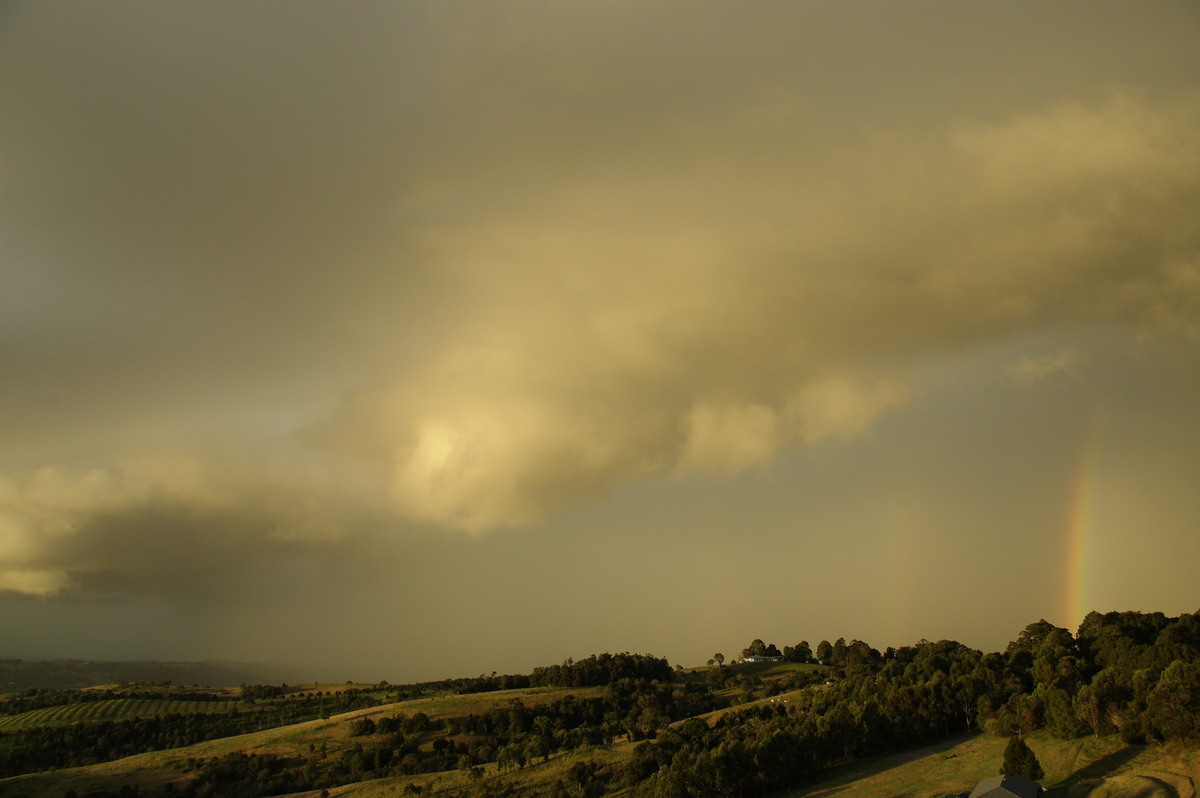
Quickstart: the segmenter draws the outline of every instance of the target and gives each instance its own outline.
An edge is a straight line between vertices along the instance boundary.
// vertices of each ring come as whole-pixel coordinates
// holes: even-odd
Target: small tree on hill
[[[1000,774],[1016,776],[1034,781],[1039,780],[1044,776],[1044,772],[1035,754],[1020,736],[1013,736],[1009,741],[1005,749],[1003,765],[1000,770]]]

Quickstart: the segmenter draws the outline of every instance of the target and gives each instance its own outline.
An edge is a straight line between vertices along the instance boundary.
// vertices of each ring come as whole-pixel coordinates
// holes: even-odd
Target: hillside
[[[1027,738],[1047,773],[1041,782],[1047,789],[1047,798],[1115,798],[1119,796],[1140,796],[1144,798],[1186,798],[1196,795],[1200,776],[1200,746],[1195,743],[1175,743],[1158,746],[1128,746],[1116,735],[1061,741],[1042,731]],[[950,794],[968,790],[979,780],[994,775],[1003,757],[1004,740],[984,734],[859,763],[816,785],[783,793],[778,798],[832,798],[839,795],[860,798],[898,798]]]
[[[0,796],[61,796],[72,790],[79,796],[101,793],[120,794],[120,789],[136,786],[141,794],[153,794],[186,772],[190,761],[245,755],[259,757],[302,757],[311,746],[332,748],[335,757],[355,748],[354,723],[421,711],[436,721],[497,710],[519,699],[527,708],[545,706],[571,695],[582,698],[598,695],[603,689],[529,688],[489,694],[418,699],[340,714],[333,717],[75,769],[0,780]],[[1137,795],[1147,798],[1196,795],[1195,784],[1200,781],[1200,746],[1176,743],[1162,746],[1125,746],[1116,735],[1061,741],[1039,731],[1028,738],[1046,769],[1050,797],[1074,798]],[[884,797],[925,796],[967,790],[979,780],[995,773],[1005,744],[1002,738],[979,734],[851,765],[817,784],[781,794],[780,798]],[[413,776],[370,779],[330,789],[331,795],[361,798],[402,794],[415,788],[432,795],[508,794],[523,795],[552,794],[555,785],[583,767],[616,772],[629,764],[636,743],[622,742],[560,754],[510,773],[486,766],[477,775],[457,769]],[[619,788],[597,794],[620,795],[628,792]],[[713,719],[728,709],[705,716]]]
[[[1000,770],[1008,741],[1018,734],[1035,753],[1038,780],[1055,796],[1194,796],[1200,761],[1200,636],[1195,617],[1132,613],[1090,614],[1076,636],[1042,621],[1031,625],[1002,653],[984,654],[948,640],[880,652],[859,641],[820,642],[818,664],[807,643],[785,649],[791,659],[683,669],[649,655],[604,654],[512,675],[408,685],[251,685],[224,689],[136,684],[68,691],[28,691],[0,703],[0,796],[109,796],[433,795],[670,798],[677,796],[927,796],[961,792]]]
[[[0,779],[0,796],[61,795],[73,790],[80,796],[135,787],[144,794],[152,794],[194,771],[197,762],[217,763],[230,758],[254,757],[264,759],[304,759],[319,751],[322,759],[334,762],[379,739],[379,734],[358,734],[356,725],[368,720],[379,725],[386,717],[427,718],[419,723],[434,728],[450,719],[509,710],[515,700],[533,710],[572,695],[584,699],[595,695],[603,688],[528,688],[483,694],[447,695],[390,703],[242,735],[231,736],[164,751],[146,753],[94,765]],[[403,783],[454,782],[463,780],[462,774],[450,770],[450,778],[436,772],[429,777],[400,779]],[[417,732],[431,748],[437,734]],[[367,685],[352,685],[351,690],[371,690]],[[320,693],[330,686],[305,686]],[[370,789],[385,783],[365,782],[364,787]]]

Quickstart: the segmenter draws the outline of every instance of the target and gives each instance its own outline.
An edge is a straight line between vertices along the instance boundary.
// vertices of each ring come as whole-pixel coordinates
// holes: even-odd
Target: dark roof
[[[980,781],[971,792],[969,798],[1037,798],[1043,793],[1040,787],[1036,782],[1010,775],[1001,775]]]

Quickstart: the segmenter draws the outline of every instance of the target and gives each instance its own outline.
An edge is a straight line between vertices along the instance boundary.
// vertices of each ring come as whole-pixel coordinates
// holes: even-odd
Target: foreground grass
[[[1067,741],[1057,740],[1042,730],[1025,738],[1038,757],[1046,774],[1041,781],[1050,798],[1104,798],[1126,796],[1141,798],[1195,798],[1200,777],[1200,746],[1177,743],[1160,746],[1126,746],[1117,735],[1102,737],[1090,736]],[[1007,740],[987,735],[976,735],[850,766],[819,784],[783,794],[782,798],[850,798],[921,798],[970,790],[979,780],[998,774]]]

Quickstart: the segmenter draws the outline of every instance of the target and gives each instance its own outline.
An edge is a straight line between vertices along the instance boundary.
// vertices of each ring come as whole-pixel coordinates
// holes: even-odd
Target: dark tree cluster
[[[441,680],[387,688],[395,696],[397,701],[445,693],[472,694],[544,686],[569,687],[602,686],[621,679],[672,679],[673,673],[667,660],[647,655],[624,653],[615,654],[603,653],[577,661],[570,659],[561,664],[535,668],[531,674],[482,675],[475,677]]]
[[[432,694],[450,692],[461,694],[470,694],[527,688],[531,686],[529,675],[513,674],[498,675],[494,674],[488,675],[423,683],[420,687],[424,688],[424,692]]]
[[[761,639],[754,639],[748,647],[744,648],[741,653],[742,657],[759,656],[782,657],[782,654],[774,643],[767,644]]]
[[[281,685],[246,684],[244,682],[241,686],[241,698],[257,700],[262,699],[280,698],[292,691],[286,683]]]
[[[609,685],[603,697],[583,698],[569,696],[542,707],[529,708],[516,699],[485,714],[474,714],[451,719],[450,726],[457,734],[469,736],[483,749],[497,749],[512,742],[523,743],[528,750],[545,750],[548,754],[584,746],[610,743],[617,738],[636,740],[651,738],[660,729],[674,721],[711,711],[717,704],[707,687],[697,684],[624,679]]]
[[[233,798],[254,798],[258,796],[280,795],[307,789],[303,779],[294,778],[297,761],[270,754],[257,755],[237,753],[201,762],[196,769],[195,778],[178,788],[172,787],[160,792],[164,795]]]
[[[535,668],[530,677],[530,686],[547,686],[568,687],[601,686],[628,679],[671,681],[675,676],[668,661],[664,658],[629,653],[605,654],[593,655],[579,661],[569,660],[560,665]]]
[[[765,794],[818,779],[827,769],[864,757],[918,746],[929,740],[982,727],[1011,738],[1043,727],[1058,737],[1119,732],[1130,743],[1200,737],[1200,622],[1194,614],[1171,619],[1158,613],[1091,613],[1075,636],[1044,621],[1029,625],[1004,653],[983,654],[953,641],[922,642],[881,655],[860,642],[818,645],[817,659],[845,665],[842,678],[786,704],[765,705],[726,715],[712,727],[692,720],[637,748],[625,778],[638,795],[650,798]],[[1034,775],[1040,769],[1023,741],[1012,742],[1003,772]]]
[[[611,777],[596,761],[586,760],[573,764],[568,770],[566,776],[552,787],[550,793],[550,798],[599,798],[606,793]]]
[[[1008,742],[1005,749],[1003,763],[1000,769],[1000,773],[1035,781],[1043,778],[1044,772],[1035,754],[1021,737],[1011,737]]]
[[[847,643],[844,638],[839,638],[833,645],[824,640],[819,643],[815,652],[807,641],[803,640],[793,646],[784,646],[781,651],[774,643],[766,643],[761,639],[756,639],[740,652],[743,658],[754,656],[780,657],[784,661],[800,663],[815,663],[840,667],[866,665],[879,662],[883,657],[880,652],[858,639]]]
[[[362,738],[363,768],[361,778],[430,773],[453,769],[466,770],[495,762],[502,771],[516,770],[561,752],[610,743],[619,738],[649,739],[671,722],[714,709],[714,696],[703,685],[625,679],[610,684],[602,697],[581,698],[570,695],[545,706],[529,707],[516,698],[486,713],[452,717],[443,722],[430,720],[422,713],[378,720],[360,719],[352,725],[351,734]],[[332,786],[346,782],[334,781],[313,786]]]

